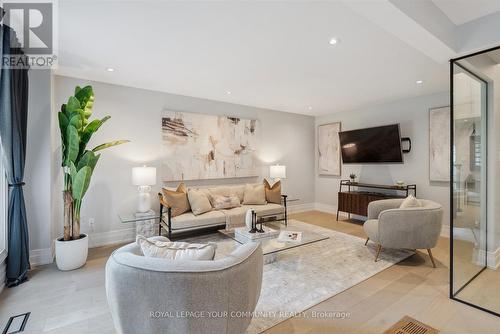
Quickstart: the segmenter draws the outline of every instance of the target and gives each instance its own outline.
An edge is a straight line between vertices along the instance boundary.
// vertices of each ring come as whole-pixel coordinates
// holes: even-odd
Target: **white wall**
[[[449,183],[429,182],[429,108],[438,107],[449,105],[449,93],[411,98],[351,111],[332,114],[316,118],[316,125],[340,121],[343,131],[389,124],[400,123],[402,137],[410,137],[412,141],[412,152],[404,155],[404,164],[342,164],[342,177],[321,176],[315,171],[316,186],[315,191],[316,202],[323,204],[322,207],[336,210],[337,204],[337,194],[339,190],[339,183],[341,179],[348,179],[350,173],[355,173],[362,182],[381,184],[393,184],[399,180],[403,180],[406,184],[417,184],[417,197],[433,200],[443,205],[444,209],[443,223],[449,226]],[[444,132],[450,129],[443,129]]]
[[[96,169],[82,208],[82,231],[94,233],[93,245],[106,242],[110,238],[125,239],[130,238],[132,225],[119,223],[118,213],[133,213],[136,205],[136,188],[130,184],[131,168],[143,164],[161,168],[161,116],[163,110],[170,110],[235,116],[260,120],[262,139],[262,148],[259,153],[262,166],[262,177],[268,176],[268,165],[279,163],[287,166],[287,178],[284,182],[284,191],[292,197],[301,199],[296,204],[314,202],[314,121],[313,117],[182,96],[127,87],[56,76],[55,81],[55,104],[57,108],[72,94],[75,86],[90,84],[94,87],[96,98],[94,109],[94,117],[102,117],[109,115],[113,116],[99,131],[92,140],[93,145],[116,139],[129,139],[130,143],[104,151]],[[256,182],[258,178],[211,180],[197,182],[193,181],[187,183],[200,185],[251,182]],[[89,231],[88,218],[95,218],[95,231]],[[153,189],[154,193],[158,192],[161,186],[159,182]],[[56,230],[63,231],[59,221]]]
[[[50,251],[52,240],[50,228],[52,219],[51,204],[52,197],[51,174],[52,159],[51,152],[51,133],[50,129],[51,117],[51,70],[31,69],[29,73],[29,94],[27,136],[27,146],[25,172],[25,182],[24,193],[26,206],[30,246],[30,257],[33,264],[46,263],[50,257]]]

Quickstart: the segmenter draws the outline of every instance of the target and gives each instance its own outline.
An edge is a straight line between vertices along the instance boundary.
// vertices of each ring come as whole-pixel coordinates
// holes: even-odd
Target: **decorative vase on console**
[[[350,181],[354,183],[356,179],[356,175],[354,174],[350,174]]]

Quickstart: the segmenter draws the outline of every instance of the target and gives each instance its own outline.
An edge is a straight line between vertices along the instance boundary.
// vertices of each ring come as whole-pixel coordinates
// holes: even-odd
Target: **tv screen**
[[[358,163],[403,163],[399,123],[391,125],[339,132],[342,157],[343,163],[347,164]]]

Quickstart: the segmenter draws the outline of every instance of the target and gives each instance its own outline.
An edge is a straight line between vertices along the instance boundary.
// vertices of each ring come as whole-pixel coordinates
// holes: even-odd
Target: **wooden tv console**
[[[348,180],[341,180],[338,194],[337,217],[337,221],[339,216],[340,211],[348,213],[348,217],[350,220],[350,215],[354,214],[362,216],[367,216],[368,204],[372,201],[395,198],[405,198],[410,194],[411,190],[416,198],[416,184],[402,186],[394,185],[383,185],[355,182]],[[395,194],[387,194],[374,191],[368,191],[368,189],[376,189],[391,190],[395,192]]]

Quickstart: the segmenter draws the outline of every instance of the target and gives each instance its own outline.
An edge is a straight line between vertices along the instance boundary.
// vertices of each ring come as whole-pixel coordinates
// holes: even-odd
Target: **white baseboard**
[[[440,236],[443,237],[450,238],[450,225],[443,224],[441,230]]]
[[[32,267],[34,267],[38,266],[52,263],[54,260],[54,254],[52,246],[51,248],[30,250],[30,263]]]
[[[479,250],[475,249],[473,250],[472,255],[472,262],[478,265],[479,266],[484,266],[484,257],[486,252],[486,260],[488,263],[488,268],[493,270],[497,270],[500,265],[500,248],[496,248],[498,250],[485,252],[484,250],[480,249]]]
[[[488,252],[488,257],[487,259],[488,263],[488,267],[491,269],[497,270],[500,266],[500,247],[493,252]]]
[[[136,230],[134,227],[130,228],[89,234],[89,248],[91,248],[109,245],[120,243],[131,242],[135,240]],[[306,203],[288,206],[288,211],[290,214],[315,210],[332,214],[337,214],[337,208],[335,205],[313,202],[315,203]],[[449,237],[449,226],[443,225],[442,236]],[[343,217],[347,217],[347,213],[341,212],[338,214]]]
[[[317,203],[314,203],[314,208],[315,210],[323,212],[332,214],[336,214],[337,212],[337,208],[336,206],[322,203],[315,202]]]
[[[135,228],[129,228],[125,229],[105,232],[89,234],[89,248],[91,248],[119,243],[130,242],[135,240]],[[55,247],[53,242],[51,248],[30,250],[30,263],[32,267],[49,264],[54,262],[55,256]]]
[[[121,243],[131,242],[135,240],[136,236],[136,229],[134,227],[130,228],[103,232],[93,233],[89,233],[89,248],[92,248]],[[309,211],[314,210],[315,206],[314,203],[303,203],[305,204],[291,205],[288,208],[288,213],[295,213]]]
[[[287,210],[289,214],[293,213],[297,213],[302,212],[311,211],[315,209],[315,203],[305,203],[303,204],[291,205],[287,207]]]
[[[314,204],[314,210],[315,210],[336,215],[337,213],[337,207],[334,205],[327,204],[323,203],[319,203],[317,202],[315,203]],[[348,217],[348,214],[344,212],[339,212],[339,216],[344,217]],[[356,217],[362,218],[362,217],[354,215],[353,214],[353,218],[358,218]]]
[[[314,203],[314,210],[332,214],[336,214],[337,212],[337,207],[334,205],[327,204],[321,203]],[[450,226],[448,225],[443,224],[442,226],[440,235],[443,237],[449,238],[450,236]],[[339,216],[346,217],[348,216],[348,214],[344,212],[339,212]],[[363,219],[364,217],[354,215],[351,217],[356,218]]]
[[[500,248],[498,248],[494,251],[488,251],[486,252],[486,256],[487,266],[489,269],[496,270],[500,267]],[[479,265],[484,265],[484,261],[483,260],[485,255],[485,251],[484,250],[474,251],[473,257],[475,257],[475,262]]]
[[[120,243],[131,242],[135,240],[136,234],[136,227],[121,229],[97,233],[93,233],[89,234],[89,248],[91,248],[109,245]]]

